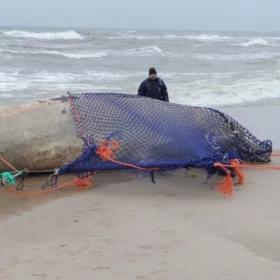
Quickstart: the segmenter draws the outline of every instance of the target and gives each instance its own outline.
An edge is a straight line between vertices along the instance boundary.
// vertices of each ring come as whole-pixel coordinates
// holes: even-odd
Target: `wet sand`
[[[280,276],[280,203],[279,171],[262,171],[250,170],[246,171],[246,182],[240,189],[236,190],[233,198],[226,199],[212,189],[219,178],[214,177],[205,185],[206,174],[201,170],[191,170],[187,174],[181,170],[156,177],[157,183],[153,185],[148,177],[131,173],[117,172],[109,172],[97,174],[94,180],[94,189],[82,192],[71,189],[41,197],[24,198],[1,192],[0,241],[1,252],[0,257],[0,279],[71,279],[123,279],[217,279],[260,280],[267,279],[278,280]],[[251,109],[249,116],[243,109],[227,108],[235,117],[259,136],[263,131],[263,126],[258,126],[261,115],[250,116],[260,109]],[[275,130],[272,126],[266,132],[263,138],[277,137]],[[275,157],[271,164],[280,165],[280,158]]]

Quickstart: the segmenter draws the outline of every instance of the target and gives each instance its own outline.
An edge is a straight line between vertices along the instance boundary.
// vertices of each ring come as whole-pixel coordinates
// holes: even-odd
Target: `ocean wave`
[[[74,51],[76,50],[68,51],[54,50],[42,49],[36,50],[24,49],[24,48],[16,50],[4,49],[0,49],[1,59],[11,59],[17,55],[47,55],[60,56],[65,58],[74,59],[97,59],[107,57],[146,57],[157,56],[180,59],[181,58],[188,58],[196,60],[200,60],[227,61],[235,61],[258,60],[266,60],[278,58],[280,57],[280,52],[263,52],[226,53],[225,54],[217,53],[179,53],[162,50],[158,45],[154,45],[135,48],[118,50],[111,49],[96,51],[84,50]]]
[[[186,34],[178,33],[153,34],[143,33],[139,33],[136,31],[130,32],[126,32],[107,37],[112,40],[127,40],[150,41],[188,41],[201,43],[224,43],[230,46],[248,47],[253,46],[265,46],[278,47],[279,43],[280,37],[273,37],[269,36],[259,37],[242,36],[242,33],[238,36],[232,36],[224,34],[214,33],[184,33]]]
[[[154,45],[150,46],[149,46],[137,48],[127,50],[122,53],[126,54],[139,55],[154,54],[158,54],[162,56],[164,56],[166,55],[163,50],[161,50],[158,46]]]
[[[207,41],[205,42],[214,41],[219,41],[232,40],[236,38],[225,36],[217,34],[197,34],[199,35],[195,35],[177,36],[173,36],[173,39],[176,38],[184,38],[189,40],[202,41],[200,42]],[[170,35],[169,36],[169,38],[172,38]]]
[[[242,79],[233,78],[234,73],[212,73],[212,75],[206,73],[184,72],[160,72],[161,76],[167,83],[170,94],[170,98],[173,102],[185,104],[204,106],[212,106],[233,105],[252,102],[270,98],[280,98],[280,89],[279,73],[271,74],[261,74],[262,78]],[[135,92],[140,82],[147,76],[147,72],[97,72],[93,71],[73,72],[58,72],[42,71],[30,73],[26,73],[24,69],[11,72],[0,72],[0,98],[8,98],[8,95],[26,92],[28,98],[35,97],[41,94],[62,94],[68,90],[82,91],[85,90],[93,90],[112,91],[117,90],[121,92]]]
[[[249,41],[242,43],[236,45],[244,47],[257,46],[268,46],[270,45],[268,41],[261,38],[251,38]]]
[[[47,70],[44,70],[37,72],[26,73],[24,69],[19,69],[18,71],[0,72],[0,93],[4,94],[4,93],[22,90],[37,90],[39,87],[41,91],[52,91],[72,89],[76,89],[80,90],[90,88],[94,85],[94,89],[118,89],[123,84],[127,84],[128,81],[135,81],[136,85],[138,83],[147,77],[146,71],[130,72],[112,72],[84,71],[76,73],[68,72],[51,72]],[[200,73],[184,72],[180,73],[174,72],[161,72],[161,76],[165,79],[175,79],[183,81],[188,77],[206,77],[208,73]]]
[[[73,53],[69,52],[51,51],[41,51],[39,52],[35,52],[38,54],[45,54],[62,56],[64,57],[76,59],[94,58],[100,58],[104,57],[108,55],[106,52],[87,52]]]
[[[235,61],[242,60],[240,61],[251,60],[261,60],[272,59],[276,58],[280,56],[280,52],[274,53],[276,52],[257,52],[255,53],[250,53],[230,54],[220,54],[212,53],[206,54],[208,53],[202,54],[198,54],[191,56],[193,57],[202,60],[209,60],[228,61]]]
[[[0,49],[0,53],[11,55],[23,54],[36,55],[51,55],[60,56],[72,59],[83,59],[96,58],[100,58],[108,56],[130,57],[137,56],[152,56],[154,55],[178,57],[180,54],[169,52],[164,51],[156,45],[151,45],[153,46],[148,46],[136,48],[119,50],[114,50],[112,49],[100,51],[83,51],[71,52],[55,50],[34,50],[26,49],[16,50]]]
[[[138,47],[140,48],[127,49],[120,51],[108,51],[109,54],[117,56],[144,56],[142,57],[146,56],[147,57],[157,55],[164,57],[168,57],[177,58],[184,57],[184,54],[180,53],[172,52],[163,50],[159,47],[156,45],[150,45],[152,46]]]
[[[116,40],[118,39],[135,40],[177,40],[175,39],[182,40],[191,40],[203,42],[204,41],[208,42],[211,41],[218,41],[233,40],[237,38],[216,34],[198,34],[194,35],[174,34],[153,35],[143,35],[137,34],[125,33],[118,35],[114,36],[110,36],[109,39]]]
[[[70,89],[81,90],[91,87],[91,82],[90,77],[83,80],[83,76],[77,74],[71,73],[42,71],[33,73],[26,74],[23,69],[22,71],[8,72],[0,72],[0,98],[9,93],[17,92],[21,93],[26,90],[28,92],[26,97],[31,98],[32,95],[36,96],[41,94],[45,95],[48,92],[53,92],[66,91]]]
[[[125,33],[112,36],[109,36],[108,39],[111,40],[150,40],[161,39],[161,36],[153,35],[137,35],[135,30],[135,32],[127,32]]]
[[[133,78],[137,77],[141,77],[145,73],[139,72],[133,73],[115,72],[102,72],[88,71],[84,71],[79,73],[63,72],[57,72],[41,71],[39,72],[30,74],[27,78],[38,83],[61,83],[65,84],[70,83],[79,83],[82,81],[85,83],[96,81],[96,82],[103,81],[109,82],[112,81],[119,81]]]
[[[211,83],[207,80],[196,80],[188,83],[176,85],[169,85],[169,90],[171,93],[170,99],[174,102],[182,104],[187,104],[197,106],[217,106],[234,105],[250,103],[272,98],[280,98],[280,93],[279,89],[280,85],[280,81],[267,77],[262,79],[243,79],[235,80],[234,83],[224,83],[218,80],[212,80]],[[171,95],[173,91],[175,94]]]
[[[135,78],[135,79],[139,79],[146,76],[146,72],[136,72],[132,73],[118,72],[103,72],[85,71],[76,73],[68,72],[52,72],[44,70],[37,72],[25,73],[24,69],[21,69],[17,71],[4,72],[0,72],[0,92],[6,91],[12,91],[20,89],[24,89],[35,86],[49,89],[50,88],[56,88],[60,85],[72,87],[72,83],[76,85],[77,84],[87,84],[94,81],[98,82],[99,81],[118,81]]]
[[[93,58],[99,58],[104,57],[108,55],[108,53],[104,52],[105,51],[89,52],[90,51],[84,52],[65,52],[54,50],[37,50],[39,51],[33,50],[35,51],[27,50],[16,51],[14,50],[6,50],[0,49],[0,53],[4,53],[9,55],[13,54],[15,55],[20,54],[39,55],[51,55],[62,56],[68,58],[78,59]]]
[[[16,90],[22,90],[28,88],[29,84],[24,78],[22,78],[18,71],[9,72],[11,71],[7,72],[0,72],[0,92],[2,97],[9,92],[12,92]]]
[[[85,38],[80,34],[72,30],[60,32],[32,32],[20,30],[11,30],[9,31],[1,31],[2,34],[6,36],[18,38],[28,38],[44,40],[81,40]]]

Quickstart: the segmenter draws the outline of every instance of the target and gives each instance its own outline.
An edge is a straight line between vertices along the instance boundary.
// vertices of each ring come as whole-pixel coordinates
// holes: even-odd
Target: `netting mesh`
[[[102,141],[115,141],[119,143],[119,147],[114,156],[120,162],[129,163],[146,168],[157,167],[161,169],[173,169],[183,167],[201,167],[206,169],[210,172],[214,170],[213,165],[216,161],[226,163],[229,159],[238,158],[245,161],[266,162],[270,160],[272,149],[271,140],[260,141],[245,128],[227,115],[211,108],[186,106],[159,101],[137,96],[112,93],[85,93],[78,95],[70,95],[69,99],[72,108],[72,112],[76,125],[78,135],[84,142],[84,150],[79,158],[61,168],[61,173],[72,172],[84,172],[109,169],[122,169],[126,166],[103,159],[95,152]]]

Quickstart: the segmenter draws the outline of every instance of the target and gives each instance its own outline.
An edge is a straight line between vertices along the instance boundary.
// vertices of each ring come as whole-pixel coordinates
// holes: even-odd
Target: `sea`
[[[0,104],[7,104],[29,102],[64,95],[68,92],[76,93],[87,92],[111,92],[136,94],[140,83],[147,77],[148,67],[156,67],[158,74],[165,82],[168,88],[171,102],[202,106],[232,106],[248,104],[260,101],[280,98],[280,33],[240,32],[220,32],[161,30],[135,30],[79,29],[72,28],[66,29],[6,27],[0,27]]]

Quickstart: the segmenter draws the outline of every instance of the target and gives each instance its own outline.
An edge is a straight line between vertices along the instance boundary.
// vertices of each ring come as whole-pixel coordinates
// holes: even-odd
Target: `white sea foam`
[[[193,57],[201,60],[205,60],[234,61],[254,60],[261,60],[272,59],[280,56],[280,52],[252,52],[248,53],[228,54],[207,53],[203,54],[204,53],[193,55]]]
[[[167,81],[172,102],[194,105],[207,106],[211,106],[232,105],[261,100],[268,98],[275,98],[280,97],[280,80],[273,76],[260,79],[240,79],[234,80],[234,83],[229,83],[227,79],[232,79],[232,73],[214,73],[210,77],[210,81],[206,73],[194,73],[190,72],[180,73],[173,72],[167,73],[163,72],[161,76]],[[121,85],[126,83],[123,81],[132,80],[138,81],[147,76],[145,72],[126,73],[124,72],[102,72],[86,71],[79,73],[57,72],[42,71],[31,73],[26,75],[17,71],[8,73],[0,72],[0,98],[8,98],[12,91],[16,91],[40,89],[39,94],[50,91],[63,91],[70,89],[79,91],[91,89],[106,91],[118,90],[123,91]],[[176,76],[180,78],[181,82],[172,82]],[[191,77],[188,82],[184,82],[183,77]],[[103,84],[106,80],[106,85]]]
[[[1,50],[0,48],[0,53],[3,52],[4,52],[8,54],[24,54],[39,55],[43,54],[50,55],[62,56],[68,58],[78,59],[93,58],[99,58],[104,57],[108,55],[108,53],[103,51],[90,52],[90,51],[70,52],[66,52],[54,50],[17,50],[19,51],[11,50]]]
[[[270,45],[268,41],[261,38],[252,38],[247,41],[248,42],[244,42],[236,45],[244,47],[259,46],[268,46]]]
[[[62,56],[64,57],[76,59],[96,58],[99,58],[104,57],[108,55],[106,52],[85,52],[75,52],[77,53],[71,52],[51,51],[39,51],[41,52],[37,52],[37,54],[45,54]]]
[[[156,45],[149,46],[130,49],[116,50],[90,51],[71,51],[46,50],[32,50],[28,49],[24,50],[25,49],[17,50],[7,50],[0,49],[0,53],[12,54],[16,55],[18,54],[47,55],[51,55],[62,56],[67,58],[76,59],[99,58],[110,56],[117,56],[121,57],[130,56],[151,56],[155,55],[166,56],[171,56],[176,57],[180,55],[175,53],[169,52],[165,52]]]
[[[160,34],[161,35],[155,34],[151,34],[139,33],[135,31],[131,32],[126,32],[115,35],[108,38],[114,40],[127,40],[150,41],[170,41],[168,40],[177,41],[175,40],[181,41],[185,40],[186,41],[192,41],[197,42],[201,44],[206,43],[224,43],[233,46],[245,47],[256,46],[279,46],[280,37],[257,37],[232,36],[222,35],[224,34],[213,33],[191,34],[174,33]]]
[[[211,82],[208,80],[199,80],[191,81],[188,83],[178,85],[174,84],[169,84],[169,91],[171,92],[171,99],[175,102],[185,104],[204,106],[213,106],[234,105],[241,104],[263,100],[270,98],[280,98],[280,81],[272,78],[267,77],[263,79],[241,79],[237,80],[233,83],[223,82],[220,80],[212,80]],[[175,95],[172,95],[174,91]]]
[[[220,35],[216,34],[201,34],[197,35],[186,35],[185,38],[190,40],[201,41],[207,41],[205,42],[214,41],[222,41],[235,39],[235,38],[227,36]]]
[[[108,39],[113,40],[152,40],[161,39],[161,36],[145,35],[137,35],[136,32],[130,33],[132,32],[127,32],[122,34],[111,36],[109,36]]]
[[[61,32],[32,32],[20,30],[15,30],[3,31],[3,29],[0,33],[6,36],[18,38],[28,38],[44,40],[80,40],[85,38],[80,34],[72,30],[65,31]]]
[[[280,97],[280,80],[275,75],[265,76],[261,79],[236,79],[231,83],[233,73],[214,73],[209,77],[204,73],[194,73],[190,72],[180,73],[173,72],[167,73],[163,72],[161,76],[165,79],[168,85],[171,100],[176,103],[205,106],[211,106],[232,105],[262,100],[269,98],[275,98]],[[126,73],[124,72],[103,72],[85,71],[80,73],[56,72],[43,71],[26,74],[20,71],[8,72],[0,72],[0,98],[6,98],[14,91],[22,92],[22,90],[31,90],[40,89],[40,91],[33,92],[35,96],[48,92],[66,91],[68,89],[80,91],[91,89],[106,91],[110,91],[115,90],[124,91],[121,86],[132,80],[139,81],[146,76],[145,72]],[[175,77],[179,78],[180,82],[172,82]],[[184,81],[184,77],[189,79]]]
[[[58,72],[42,71],[25,74],[22,69],[18,71],[8,72],[0,72],[0,97],[9,92],[28,89],[30,90],[35,89],[42,91],[57,90],[67,90],[68,88],[80,90],[85,89],[91,88],[91,84],[94,82],[104,84],[104,81],[109,82],[116,82],[128,79],[135,78],[145,77],[146,73],[142,72],[130,73],[119,72],[115,73],[109,72],[102,72],[86,71],[78,73],[64,72]],[[98,88],[102,87],[106,89],[105,85],[98,85]],[[34,94],[36,94],[37,90]]]
[[[158,46],[154,45],[150,46],[143,47],[137,48],[136,48],[125,51],[124,53],[129,54],[136,55],[134,54],[139,55],[156,54],[158,54],[162,56],[166,56],[165,55],[164,51],[159,48]]]
[[[21,76],[18,71],[14,71],[12,72],[0,72],[0,90],[1,96],[5,95],[6,94],[9,92],[13,92],[16,90],[20,90],[28,88],[29,84],[28,81],[27,81],[22,77]]]
[[[116,39],[137,40],[177,40],[175,39],[184,40],[189,40],[202,41],[200,42],[207,41],[205,42],[214,41],[218,41],[233,40],[236,38],[217,34],[197,34],[191,35],[177,34],[173,34],[153,35],[144,35],[136,34],[136,32],[133,34],[129,33],[125,33],[114,36],[110,36],[109,39],[116,40]]]

